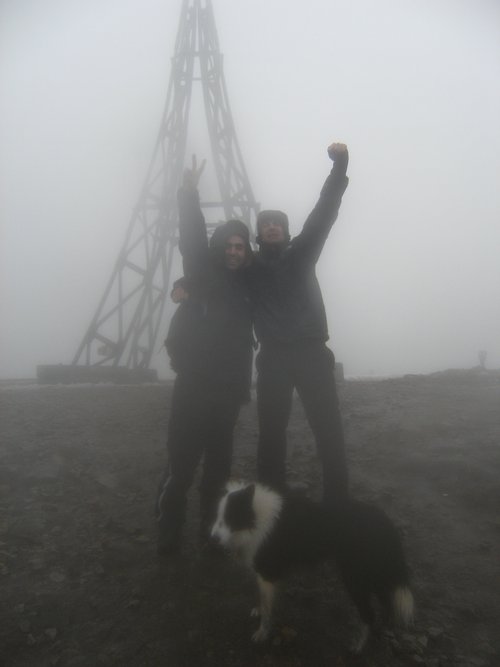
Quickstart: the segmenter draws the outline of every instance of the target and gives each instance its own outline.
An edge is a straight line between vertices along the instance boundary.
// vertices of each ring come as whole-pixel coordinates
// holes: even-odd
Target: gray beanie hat
[[[284,240],[287,244],[290,239],[289,228],[289,221],[287,215],[283,212],[279,210],[263,210],[258,214],[256,223],[257,229],[257,236],[256,240],[260,245],[261,241],[259,235],[261,224],[271,221],[279,225],[283,228],[285,235]]]

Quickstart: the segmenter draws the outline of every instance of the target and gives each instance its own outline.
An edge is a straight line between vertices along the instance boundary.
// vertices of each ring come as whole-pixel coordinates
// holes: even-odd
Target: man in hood
[[[231,220],[216,228],[209,243],[197,187],[203,164],[199,170],[193,157],[193,168],[185,171],[183,184],[178,193],[179,219],[179,248],[183,258],[185,278],[184,283],[190,297],[183,300],[173,317],[167,338],[167,344],[172,366],[177,373],[171,402],[167,444],[168,465],[160,485],[156,508],[159,532],[157,549],[162,556],[178,551],[185,512],[186,496],[198,465],[203,455],[203,468],[200,489],[201,538],[206,539],[214,518],[218,493],[229,477],[232,457],[233,432],[240,407],[249,397],[253,348],[252,324],[248,286],[244,274],[252,259],[248,228],[240,220]]]
[[[291,240],[287,215],[279,210],[262,210],[257,219],[257,240],[259,251],[250,270],[255,330],[260,347],[256,362],[257,370],[257,395],[259,426],[257,465],[259,481],[279,489],[286,487],[286,431],[291,410],[293,390],[297,390],[316,441],[318,454],[323,467],[323,494],[325,503],[333,507],[342,504],[348,494],[348,480],[342,427],[334,375],[334,355],[326,345],[328,337],[327,321],[321,292],[315,273],[315,266],[337,215],[348,180],[347,176],[348,152],[344,144],[335,143],[328,147],[328,154],[334,165],[321,191],[319,199],[299,234]]]

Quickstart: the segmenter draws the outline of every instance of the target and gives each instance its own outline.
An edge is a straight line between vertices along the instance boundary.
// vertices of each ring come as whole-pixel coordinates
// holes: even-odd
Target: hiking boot
[[[157,551],[160,556],[169,556],[178,552],[180,548],[181,534],[185,516],[186,499],[176,491],[173,484],[169,484],[168,481],[160,483],[159,493],[157,498],[155,510],[158,526],[158,534]]]

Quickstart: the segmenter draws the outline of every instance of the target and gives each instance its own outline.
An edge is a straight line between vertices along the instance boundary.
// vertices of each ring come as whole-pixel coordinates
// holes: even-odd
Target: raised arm
[[[208,260],[208,240],[204,216],[201,210],[198,189],[198,184],[205,165],[205,161],[198,167],[195,155],[193,156],[191,169],[185,169],[182,185],[178,192],[179,230],[179,249],[183,258],[184,274],[190,278],[196,278],[203,274]]]
[[[346,174],[349,159],[347,145],[340,143],[333,143],[328,148],[328,154],[333,163],[333,167],[322,188],[319,199],[304,224],[302,232],[292,240],[292,246],[309,261],[316,262],[320,255],[329,233],[337,217],[343,194],[347,187],[349,180]]]

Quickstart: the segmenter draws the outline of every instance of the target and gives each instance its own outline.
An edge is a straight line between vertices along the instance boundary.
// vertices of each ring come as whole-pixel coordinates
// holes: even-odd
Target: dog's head
[[[258,484],[242,482],[231,482],[228,486],[218,505],[217,517],[211,532],[212,538],[224,547],[237,551],[242,550],[252,552],[257,549],[262,541],[271,529],[281,510],[283,500],[278,494]]]
[[[243,482],[234,482],[229,484],[219,503],[216,520],[212,529],[211,534],[213,539],[222,545],[230,548],[234,546],[236,540],[241,541],[243,533],[252,531],[255,527],[256,523],[256,517],[253,505],[255,490],[255,484],[247,484]]]

